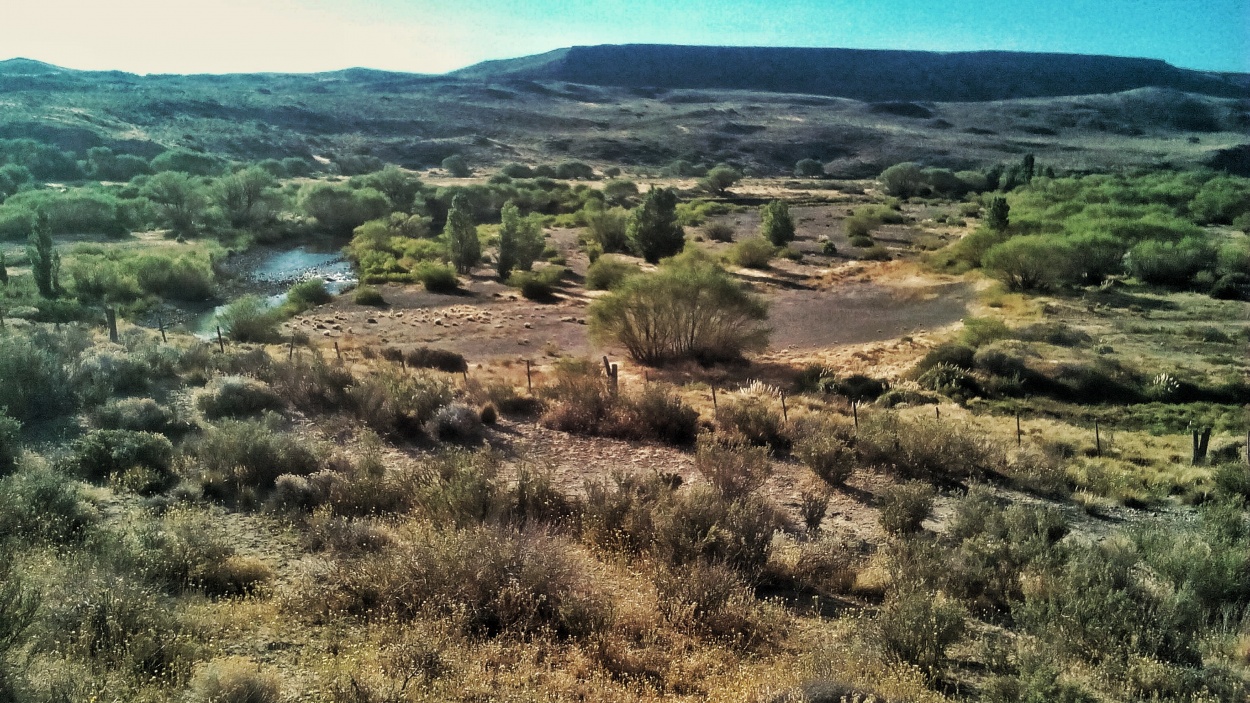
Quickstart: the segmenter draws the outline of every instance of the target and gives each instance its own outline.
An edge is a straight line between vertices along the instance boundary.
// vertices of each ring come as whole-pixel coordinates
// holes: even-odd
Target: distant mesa
[[[1216,97],[1250,97],[1250,75],[1206,72],[1177,68],[1161,60],[1070,54],[1010,52],[938,52],[820,48],[728,47],[657,45],[603,45],[573,47],[521,58],[486,62],[451,73],[457,77],[496,81],[519,80],[550,80],[601,86],[662,89],[723,89],[833,96],[886,104],[885,110],[900,115],[892,104],[913,101],[963,102],[1113,93],[1148,87],[1167,88]]]

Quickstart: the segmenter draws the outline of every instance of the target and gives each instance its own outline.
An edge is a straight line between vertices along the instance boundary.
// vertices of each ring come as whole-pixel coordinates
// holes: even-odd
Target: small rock
[[[374,318],[368,318],[366,321],[367,324],[378,324],[376,319]]]
[[[527,322],[522,326],[526,329],[531,329],[532,327],[531,323]]]

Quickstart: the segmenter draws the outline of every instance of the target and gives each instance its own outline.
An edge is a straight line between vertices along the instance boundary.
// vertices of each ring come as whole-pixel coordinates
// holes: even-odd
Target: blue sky
[[[1108,54],[1159,58],[1185,68],[1250,72],[1250,0],[1065,0],[1054,2],[883,0],[854,2],[842,0],[595,0],[225,0],[20,0],[4,10],[0,30],[0,58],[22,56],[74,68],[158,72],[320,71],[356,66],[419,72],[443,72],[487,59],[513,57],[576,44],[627,43],[807,46],[955,51],[988,49]]]

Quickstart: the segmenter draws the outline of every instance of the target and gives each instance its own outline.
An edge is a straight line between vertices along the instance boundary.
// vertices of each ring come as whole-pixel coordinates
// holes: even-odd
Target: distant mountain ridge
[[[1178,68],[1161,60],[1072,54],[987,51],[973,52],[941,52],[820,48],[725,47],[632,44],[571,47],[533,56],[486,62],[450,73],[459,78],[493,81],[520,80],[553,80],[590,85],[663,89],[712,89],[811,94],[874,101],[892,100],[962,102],[1113,93],[1148,87],[1165,88],[1217,97],[1250,98],[1250,74],[1204,72]]]

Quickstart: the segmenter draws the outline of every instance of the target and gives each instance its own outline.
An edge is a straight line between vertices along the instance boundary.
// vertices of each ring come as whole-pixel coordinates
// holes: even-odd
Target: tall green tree
[[[668,188],[657,188],[648,192],[640,206],[633,211],[627,229],[627,236],[632,247],[636,253],[650,263],[658,263],[660,259],[672,256],[682,251],[685,245],[685,231],[677,221],[676,208],[678,200],[675,192]]]
[[[219,179],[213,190],[213,197],[232,226],[240,228],[256,224],[270,214],[269,202],[272,188],[277,182],[268,171],[258,167],[253,167]]]
[[[1009,225],[1009,216],[1010,208],[1005,198],[1000,196],[995,196],[991,202],[987,216],[987,224],[993,230],[1001,232],[1006,230]]]
[[[36,215],[27,250],[27,256],[31,266],[33,276],[41,296],[45,298],[55,298],[60,293],[59,274],[61,263],[59,253],[55,251],[51,237],[47,214],[40,210]]]
[[[444,233],[447,240],[448,249],[452,262],[458,273],[467,275],[481,259],[481,248],[476,229],[471,216],[471,205],[464,195],[456,195],[452,202],[452,206],[448,214]]]
[[[717,195],[723,195],[736,183],[742,179],[743,174],[729,165],[718,165],[709,171],[705,177],[700,180],[700,186],[710,193]]]
[[[394,211],[413,212],[414,200],[423,187],[421,182],[418,178],[394,165],[388,165],[381,170],[364,176],[362,180],[366,186],[374,188],[385,195]]]
[[[775,246],[779,247],[784,246],[795,239],[795,225],[786,203],[777,199],[764,205],[761,211],[762,224],[760,233]]]
[[[179,234],[192,234],[198,222],[203,218],[206,202],[204,193],[194,178],[184,172],[172,170],[158,173],[150,178],[142,189],[142,194],[155,204],[164,224]]]
[[[464,158],[457,154],[446,157],[441,163],[442,168],[447,171],[450,176],[457,178],[468,178],[471,174],[471,170]]]
[[[543,234],[540,225],[531,218],[522,217],[518,207],[510,200],[501,211],[502,221],[496,270],[500,280],[506,280],[513,270],[527,271],[531,269],[534,261],[540,256],[544,246]]]

